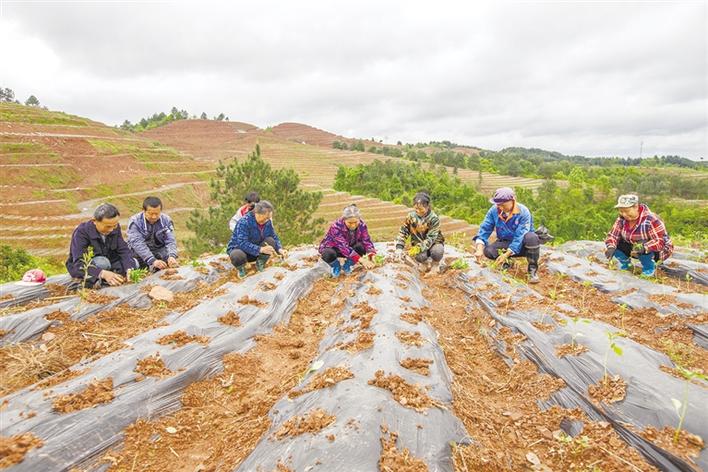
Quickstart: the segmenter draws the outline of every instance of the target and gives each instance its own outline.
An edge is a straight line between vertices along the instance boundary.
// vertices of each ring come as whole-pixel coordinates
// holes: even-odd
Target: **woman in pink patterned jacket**
[[[369,235],[367,227],[361,217],[360,209],[353,204],[346,207],[343,211],[343,216],[337,220],[333,222],[319,247],[319,252],[323,260],[330,265],[332,277],[338,277],[343,268],[346,275],[350,274],[354,265],[360,262],[367,270],[375,266],[372,258],[377,253]],[[340,257],[347,258],[342,268],[339,261]]]
[[[619,260],[623,270],[631,270],[631,258],[638,258],[642,265],[642,275],[650,277],[655,275],[655,261],[663,261],[670,257],[673,251],[673,244],[667,232],[663,221],[644,204],[640,204],[637,195],[623,195],[618,198],[617,208],[619,215],[605,241],[606,249],[605,254],[609,262],[614,257]]]

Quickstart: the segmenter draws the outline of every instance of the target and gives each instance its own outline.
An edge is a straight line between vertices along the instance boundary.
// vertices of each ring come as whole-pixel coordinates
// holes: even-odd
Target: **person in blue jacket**
[[[246,277],[246,263],[255,262],[258,272],[263,271],[268,260],[271,256],[278,254],[283,258],[285,255],[282,245],[274,229],[272,222],[272,217],[274,209],[272,204],[265,199],[255,204],[253,211],[249,212],[238,221],[227,247],[227,252],[233,265],[237,268],[240,278]]]
[[[530,283],[539,283],[538,273],[537,275],[541,241],[534,230],[533,218],[527,207],[517,202],[514,191],[509,187],[498,188],[490,202],[494,204],[487,213],[474,239],[476,247],[475,256],[480,263],[483,256],[494,261],[505,269],[510,267],[509,257],[526,257],[528,262],[528,279]],[[489,243],[489,238],[495,230],[497,239],[494,243]]]

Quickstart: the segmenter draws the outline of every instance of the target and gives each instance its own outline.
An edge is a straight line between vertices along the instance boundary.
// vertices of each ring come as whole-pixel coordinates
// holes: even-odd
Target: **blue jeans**
[[[629,270],[631,267],[631,258],[632,244],[626,241],[622,240],[619,243],[614,255],[620,262],[622,270]],[[649,276],[654,275],[656,267],[656,261],[660,258],[657,252],[651,252],[650,253],[642,254],[637,257],[641,263],[642,267],[642,275]]]

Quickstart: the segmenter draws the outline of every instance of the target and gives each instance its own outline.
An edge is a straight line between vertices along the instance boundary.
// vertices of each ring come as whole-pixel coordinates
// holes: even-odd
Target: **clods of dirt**
[[[365,350],[370,349],[373,345],[375,334],[374,332],[366,331],[360,332],[355,340],[344,344],[340,346],[341,349],[346,350],[350,352],[356,352]]]
[[[60,413],[67,413],[84,409],[112,401],[114,397],[113,388],[113,381],[111,377],[103,380],[94,379],[84,390],[73,394],[62,395],[55,399],[53,403],[53,409]]]
[[[217,319],[221,323],[232,326],[240,326],[240,317],[234,311],[230,311]]]
[[[145,376],[162,377],[170,376],[173,373],[165,366],[164,362],[158,354],[153,355],[155,356],[150,356],[137,361],[135,372],[136,372]]]
[[[434,361],[430,359],[414,358],[405,358],[400,361],[400,365],[405,368],[426,376],[430,375],[429,374],[429,367]]]
[[[417,324],[423,321],[423,314],[419,311],[415,312],[407,312],[400,315],[400,319],[410,324]]]
[[[267,304],[263,302],[254,298],[251,298],[247,295],[245,295],[239,299],[238,303],[245,305],[251,305],[259,307],[263,307]]]
[[[423,338],[419,332],[407,331],[400,332],[396,332],[396,336],[401,342],[405,344],[419,347],[423,345]]]
[[[258,284],[258,288],[263,291],[271,291],[278,287],[275,283],[267,281],[263,281]]]
[[[168,335],[164,336],[160,338],[156,341],[157,344],[164,345],[174,344],[174,347],[180,347],[193,342],[204,344],[209,344],[209,338],[205,336],[195,335],[188,335],[184,330],[180,330]]]
[[[30,432],[10,437],[0,437],[0,469],[9,467],[15,464],[22,462],[27,452],[35,448],[41,448],[43,445],[43,441]]]
[[[576,343],[571,344],[563,344],[557,347],[556,351],[556,355],[560,358],[567,356],[577,356],[588,351],[588,348],[584,345]]]
[[[382,294],[383,292],[382,290],[374,286],[370,286],[366,292],[368,295],[375,296]]]
[[[658,446],[679,456],[690,459],[697,458],[705,445],[704,441],[701,437],[686,431],[682,429],[677,435],[675,429],[667,426],[662,429],[658,429],[650,425],[640,434],[645,438]]]
[[[315,375],[311,380],[306,387],[301,390],[289,392],[289,397],[294,398],[303,394],[316,390],[330,387],[340,382],[354,377],[353,373],[348,369],[344,367],[332,367]]]
[[[612,403],[625,399],[627,384],[620,376],[616,375],[614,376],[608,376],[602,379],[597,384],[588,386],[588,391],[591,398],[597,402]]]
[[[297,436],[306,433],[310,433],[315,434],[329,426],[336,421],[336,417],[321,409],[316,409],[311,411],[305,416],[296,416],[286,421],[274,435],[276,439],[280,439],[287,437]]]
[[[359,320],[361,329],[369,329],[373,318],[378,311],[372,307],[368,303],[364,302],[355,305],[354,309],[351,314],[351,318],[355,320]]]
[[[405,407],[413,409],[419,412],[422,412],[431,407],[436,406],[436,403],[420,388],[406,382],[402,377],[395,375],[390,375],[386,376],[382,370],[378,370],[375,374],[375,377],[368,382],[368,384],[385,389],[390,391],[396,401]]]
[[[170,290],[165,287],[159,286],[153,286],[148,295],[150,298],[156,301],[163,301],[168,303],[174,301],[174,293]]]
[[[394,432],[389,432],[385,426],[381,426],[382,435],[380,439],[381,443],[381,453],[378,465],[380,471],[391,472],[426,472],[429,470],[426,463],[421,459],[412,456],[408,448],[399,451],[396,446],[398,434]]]

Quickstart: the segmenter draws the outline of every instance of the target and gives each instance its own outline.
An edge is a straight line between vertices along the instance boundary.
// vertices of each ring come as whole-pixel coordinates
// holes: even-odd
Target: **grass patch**
[[[0,122],[26,123],[35,124],[59,125],[84,127],[90,124],[88,120],[77,116],[71,115],[61,112],[50,111],[36,107],[32,107],[11,103],[0,103]]]

